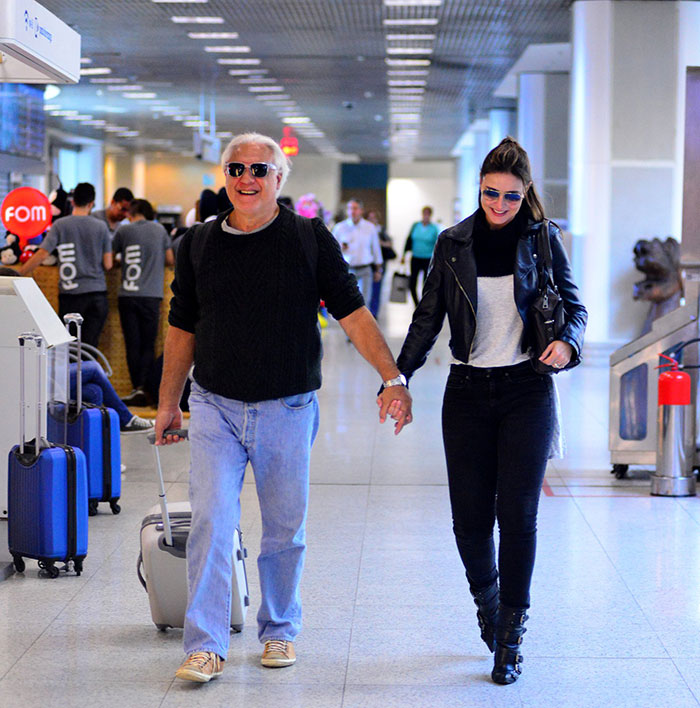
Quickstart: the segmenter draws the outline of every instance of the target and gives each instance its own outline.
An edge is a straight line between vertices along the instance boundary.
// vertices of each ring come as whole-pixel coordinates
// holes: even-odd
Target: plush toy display
[[[0,263],[3,265],[13,265],[19,262],[21,251],[19,243],[19,238],[15,235],[7,231],[5,238],[5,242],[4,246],[0,247]]]

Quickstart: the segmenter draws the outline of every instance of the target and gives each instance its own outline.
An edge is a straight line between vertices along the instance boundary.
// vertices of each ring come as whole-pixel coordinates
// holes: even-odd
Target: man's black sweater
[[[342,319],[363,305],[363,299],[341,253],[338,243],[319,218],[312,221],[315,243],[304,245],[295,214],[283,207],[277,217],[267,228],[248,234],[233,234],[223,231],[221,223],[227,214],[220,215],[215,222],[195,226],[183,236],[178,252],[169,319],[170,325],[195,334],[195,381],[205,389],[228,398],[249,402],[280,398],[319,389],[321,382],[321,340],[317,317],[318,302],[322,298],[333,318]],[[193,246],[193,239],[204,240]]]

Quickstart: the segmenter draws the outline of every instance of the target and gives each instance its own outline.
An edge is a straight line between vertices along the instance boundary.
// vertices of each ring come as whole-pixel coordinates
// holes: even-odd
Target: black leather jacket
[[[399,370],[409,379],[425,362],[440,332],[446,313],[449,321],[451,336],[449,344],[453,356],[461,362],[469,363],[476,328],[477,296],[477,278],[472,235],[476,213],[443,232],[438,239],[423,290],[422,297],[414,316],[397,362]],[[566,324],[561,339],[574,347],[574,354],[566,369],[579,365],[584,332],[588,316],[572,278],[571,267],[562,243],[560,230],[552,221],[549,230],[554,278],[564,302]],[[527,228],[518,241],[514,271],[514,298],[517,309],[524,324],[523,351],[527,351],[528,331],[528,310],[537,293],[537,269],[536,238],[542,222],[529,221]]]

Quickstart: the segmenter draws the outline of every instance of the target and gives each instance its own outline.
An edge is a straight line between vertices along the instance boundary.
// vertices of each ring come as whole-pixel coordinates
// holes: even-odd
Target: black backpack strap
[[[312,219],[296,214],[295,217],[297,225],[297,229],[308,264],[315,279],[316,279],[318,256],[318,244],[314,228]]]
[[[216,228],[220,227],[221,222],[227,218],[232,209],[228,209],[220,214],[212,221],[193,226],[193,234],[190,247],[190,258],[195,273],[198,271],[209,236]]]

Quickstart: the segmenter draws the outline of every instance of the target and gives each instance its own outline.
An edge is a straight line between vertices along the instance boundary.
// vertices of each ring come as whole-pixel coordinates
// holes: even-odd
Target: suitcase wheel
[[[83,564],[82,559],[74,559],[74,569],[76,573],[77,576],[80,576],[82,572],[83,568]]]
[[[25,571],[26,566],[22,556],[18,555],[13,555],[13,562],[16,572],[21,573]]]
[[[117,503],[118,499],[119,498],[110,500],[110,506],[111,510],[114,515],[118,515],[119,514],[121,510],[121,506]]]
[[[243,628],[243,624],[237,624],[235,625],[231,625],[231,630],[235,633],[241,633]]]
[[[93,516],[97,515],[98,511],[98,501],[96,500],[89,500],[88,505],[88,514],[89,516]]]
[[[40,570],[40,575],[43,574],[43,575],[53,579],[57,578],[60,572],[58,568],[55,566],[53,561],[39,561],[38,563]]]
[[[162,632],[166,632],[169,627],[169,625],[161,624],[156,624],[157,629]]]

